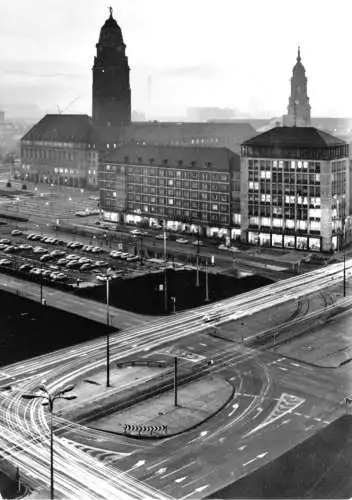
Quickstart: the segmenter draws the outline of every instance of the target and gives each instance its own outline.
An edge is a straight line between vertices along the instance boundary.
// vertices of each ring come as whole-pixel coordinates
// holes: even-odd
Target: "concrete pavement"
[[[43,297],[46,299],[47,305],[87,318],[100,323],[106,324],[106,306],[98,302],[76,296],[71,293],[66,292],[50,287],[43,287]],[[26,281],[7,275],[0,274],[0,289],[14,294],[18,294],[29,299],[40,302],[40,285],[36,283]],[[115,328],[120,329],[125,329],[134,326],[146,324],[152,318],[113,307],[110,307],[110,325]]]

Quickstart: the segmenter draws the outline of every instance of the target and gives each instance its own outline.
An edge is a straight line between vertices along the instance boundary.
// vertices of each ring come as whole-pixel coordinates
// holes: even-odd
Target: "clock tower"
[[[309,98],[307,94],[307,78],[305,74],[305,68],[301,62],[300,47],[298,47],[297,61],[293,69],[293,75],[291,79],[291,94],[289,99],[288,114],[284,118],[284,126],[310,126],[311,114],[311,107],[309,102]]]
[[[94,59],[93,72],[92,107],[92,113],[95,123],[102,126],[117,126],[130,124],[131,120],[131,95],[128,59],[125,53],[126,46],[123,40],[121,29],[113,17],[112,9],[110,6],[110,15],[102,27],[100,33],[99,42],[96,44],[97,54]]]

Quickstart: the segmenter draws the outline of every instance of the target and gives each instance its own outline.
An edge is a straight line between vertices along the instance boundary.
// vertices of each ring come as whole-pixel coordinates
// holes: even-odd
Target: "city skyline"
[[[316,26],[317,7],[298,1],[289,16],[284,4],[272,0],[263,5],[258,1],[248,4],[222,0],[215,5],[210,1],[194,1],[189,5],[183,0],[170,6],[158,0],[144,1],[97,2],[77,0],[73,6],[66,1],[51,0],[49,9],[43,0],[37,0],[30,5],[20,0],[15,5],[5,2],[0,6],[1,49],[0,64],[0,104],[6,108],[6,103],[29,103],[38,105],[45,112],[55,112],[58,104],[62,110],[75,99],[68,112],[91,113],[92,64],[100,29],[109,14],[108,7],[110,3],[114,10],[114,15],[122,30],[131,69],[132,107],[147,114],[183,116],[187,107],[202,106],[228,107],[255,115],[280,116],[286,113],[290,88],[289,83],[297,53],[297,46],[301,45],[302,61],[306,69],[313,116],[331,115],[338,116],[352,116],[348,88],[349,74],[344,62],[346,55],[342,47],[348,47],[347,15],[339,17],[339,26],[332,26],[330,8],[326,1],[319,4],[319,30]],[[336,11],[348,12],[350,8],[346,0],[338,0]],[[335,71],[325,65],[333,53]],[[149,76],[152,90],[148,91]]]

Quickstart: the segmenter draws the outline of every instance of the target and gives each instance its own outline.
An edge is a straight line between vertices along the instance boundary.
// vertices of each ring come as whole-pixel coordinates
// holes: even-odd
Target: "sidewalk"
[[[104,304],[77,296],[51,287],[44,287],[43,292],[47,305],[104,324],[106,323],[106,306]],[[40,300],[40,286],[36,283],[26,281],[7,275],[0,274],[0,289],[10,293],[17,294],[23,297],[39,302]],[[146,324],[152,317],[143,315],[116,308],[111,306],[110,309],[110,325],[115,328],[120,329],[124,329],[135,326]]]

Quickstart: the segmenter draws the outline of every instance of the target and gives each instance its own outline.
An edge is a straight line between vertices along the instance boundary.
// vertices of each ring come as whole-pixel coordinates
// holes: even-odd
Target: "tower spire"
[[[108,7],[110,12],[110,18],[113,18],[113,9],[110,5],[110,7]]]
[[[301,46],[298,46],[298,50],[297,61],[298,63],[301,62],[300,47]]]

